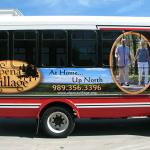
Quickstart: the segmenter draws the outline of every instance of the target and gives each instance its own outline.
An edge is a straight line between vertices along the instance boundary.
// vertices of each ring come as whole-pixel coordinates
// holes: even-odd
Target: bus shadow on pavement
[[[150,136],[150,119],[148,118],[142,118],[138,119],[98,119],[100,120],[94,119],[85,119],[77,120],[75,129],[71,135],[70,136],[70,137],[79,136],[92,136],[121,135],[131,135],[146,136]],[[0,136],[24,137],[31,138],[46,138],[45,134],[43,133],[41,129],[40,130],[38,135],[36,135],[36,120],[32,119],[0,119]]]
[[[90,119],[85,119],[77,121],[76,127],[73,133],[72,132],[72,136],[94,136],[100,135],[98,136],[109,135],[133,135],[146,136],[150,136],[150,118],[137,118],[135,119],[102,119],[96,120],[98,119],[94,119],[88,120]]]
[[[32,138],[33,137],[37,134],[35,134],[36,132],[36,120],[34,119],[0,119],[0,136],[11,136],[26,137]]]

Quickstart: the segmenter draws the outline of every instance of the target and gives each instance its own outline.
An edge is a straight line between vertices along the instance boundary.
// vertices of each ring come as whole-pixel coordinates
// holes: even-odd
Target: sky
[[[81,16],[146,16],[150,16],[150,0],[0,0],[0,8],[3,9],[8,8],[12,8],[19,9],[24,15],[29,16],[46,16],[57,16],[55,15],[64,16],[74,16],[72,15]]]

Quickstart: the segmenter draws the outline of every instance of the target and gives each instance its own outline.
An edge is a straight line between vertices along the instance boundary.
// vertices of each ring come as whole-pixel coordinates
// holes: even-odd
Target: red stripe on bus
[[[145,31],[150,31],[150,28],[99,28],[97,29],[106,31],[117,30],[135,30],[133,31],[137,30],[136,31],[140,30]]]

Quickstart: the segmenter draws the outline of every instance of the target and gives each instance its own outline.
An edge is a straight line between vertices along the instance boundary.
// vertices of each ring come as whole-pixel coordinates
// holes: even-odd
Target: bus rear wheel
[[[64,138],[68,136],[73,130],[75,126],[75,120],[73,116],[70,111],[62,107],[52,107],[48,109],[44,112],[44,113],[41,120],[41,124],[44,131],[49,137],[60,138]]]

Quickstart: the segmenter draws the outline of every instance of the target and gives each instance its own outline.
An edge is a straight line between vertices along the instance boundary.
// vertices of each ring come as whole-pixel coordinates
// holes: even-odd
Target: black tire
[[[46,110],[42,116],[41,121],[41,126],[46,134],[50,137],[57,138],[64,138],[68,136],[73,130],[75,126],[75,120],[72,113],[68,110],[60,106],[61,107],[56,106],[54,107],[52,107]],[[59,129],[55,129],[57,126],[57,128],[61,128],[61,126],[62,125],[65,128],[59,131]],[[57,123],[61,124],[61,125],[57,125],[55,124],[59,124]],[[58,113],[58,117],[57,115]]]

